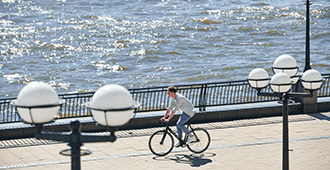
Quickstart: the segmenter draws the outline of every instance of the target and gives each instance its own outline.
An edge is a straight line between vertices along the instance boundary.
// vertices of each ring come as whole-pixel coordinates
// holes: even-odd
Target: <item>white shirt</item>
[[[167,109],[170,110],[174,111],[172,112],[177,112],[178,110],[187,114],[191,117],[193,117],[195,113],[194,111],[194,107],[192,103],[185,97],[182,95],[178,93],[176,93],[176,99],[175,99],[171,97],[171,99],[169,105]]]

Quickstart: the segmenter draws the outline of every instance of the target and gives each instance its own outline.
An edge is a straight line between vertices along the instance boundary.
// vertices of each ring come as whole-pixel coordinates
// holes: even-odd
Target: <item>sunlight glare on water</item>
[[[190,0],[114,0],[110,1],[102,0],[27,0],[0,0],[0,90],[1,98],[8,97],[15,97],[28,82],[43,81],[54,87],[58,93],[93,91],[106,84],[119,84],[129,88],[214,82],[245,79],[252,68],[261,67],[270,72],[273,61],[282,54],[289,54],[296,59],[301,71],[305,68],[306,7],[304,0],[268,0],[264,1],[246,0],[204,0],[200,1]],[[329,73],[330,59],[330,2],[326,0],[312,1],[310,8],[311,61],[312,67],[323,73]]]

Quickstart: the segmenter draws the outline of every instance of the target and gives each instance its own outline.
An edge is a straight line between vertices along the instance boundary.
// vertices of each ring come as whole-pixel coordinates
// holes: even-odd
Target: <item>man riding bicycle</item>
[[[188,135],[190,131],[183,125],[187,122],[195,115],[194,108],[193,104],[185,97],[177,92],[177,90],[174,86],[170,86],[169,88],[168,86],[167,93],[169,97],[171,97],[170,103],[164,116],[164,117],[160,119],[163,121],[169,122],[178,110],[182,113],[176,125],[177,127],[178,138],[182,139],[182,131],[186,133]],[[188,136],[187,143],[191,142],[194,138],[194,137],[195,136],[192,135]],[[174,145],[177,147],[184,145],[179,141]],[[167,118],[168,114],[170,116]]]

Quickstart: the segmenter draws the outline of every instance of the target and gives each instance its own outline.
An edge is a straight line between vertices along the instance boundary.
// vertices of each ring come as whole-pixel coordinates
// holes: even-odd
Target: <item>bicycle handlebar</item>
[[[159,119],[159,123],[164,126],[167,126],[169,122],[164,121],[166,120]]]

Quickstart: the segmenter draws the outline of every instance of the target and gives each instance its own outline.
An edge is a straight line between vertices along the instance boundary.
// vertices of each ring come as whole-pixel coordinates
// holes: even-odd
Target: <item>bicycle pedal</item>
[[[185,147],[186,145],[187,144],[183,143],[178,146],[179,147]]]

